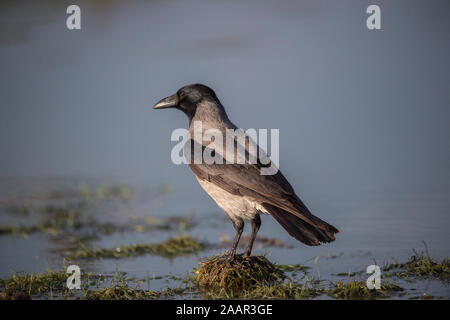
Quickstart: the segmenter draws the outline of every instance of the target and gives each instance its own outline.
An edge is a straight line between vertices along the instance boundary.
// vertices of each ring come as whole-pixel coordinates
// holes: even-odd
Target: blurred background
[[[185,115],[175,110],[153,111],[151,105],[187,84],[199,82],[212,87],[225,107],[231,120],[241,128],[280,128],[280,168],[312,212],[341,229],[334,244],[316,248],[308,248],[299,244],[269,217],[264,217],[261,235],[275,236],[297,247],[291,252],[272,255],[280,259],[295,256],[300,260],[324,252],[371,252],[374,256],[384,258],[396,254],[407,256],[413,247],[421,247],[426,240],[432,254],[448,257],[450,217],[450,60],[450,2],[446,0],[422,1],[351,1],[347,0],[221,1],[75,1],[81,8],[81,30],[68,31],[66,27],[66,8],[74,1],[35,1],[1,0],[0,5],[0,183],[2,195],[18,194],[31,185],[60,179],[70,181],[111,179],[150,191],[164,184],[174,189],[154,211],[158,214],[192,211],[199,217],[223,218],[224,214],[200,187],[187,165],[175,166],[170,159],[170,152],[175,143],[170,141],[171,131],[188,125]],[[368,30],[366,9],[372,3],[381,7],[381,30]],[[31,269],[29,260],[22,263],[3,254],[1,270],[5,274],[15,269]],[[29,244],[2,241],[2,249],[28,248]],[[195,233],[201,237],[218,236],[204,227]],[[232,236],[232,225],[225,221],[222,228]]]

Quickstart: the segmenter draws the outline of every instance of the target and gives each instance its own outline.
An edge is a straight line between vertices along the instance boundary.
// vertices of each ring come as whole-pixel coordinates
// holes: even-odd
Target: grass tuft
[[[382,269],[385,271],[392,271],[394,275],[400,278],[406,278],[410,275],[427,278],[436,278],[443,281],[450,281],[450,259],[448,258],[441,260],[443,261],[436,260],[432,258],[426,253],[422,252],[418,253],[415,253],[407,262],[403,263],[399,263],[395,262],[391,264],[389,264]]]
[[[302,272],[306,275],[307,266],[299,265],[280,265],[272,264],[268,259],[261,255],[246,257],[242,255],[238,255],[231,261],[227,255],[218,255],[201,262],[200,262],[193,278],[194,282],[200,290],[203,297],[211,299],[232,299],[236,298],[245,299],[306,299],[316,297],[323,294],[323,290],[318,287],[316,281],[307,279],[304,284],[298,284],[291,280],[284,272]]]
[[[133,289],[128,283],[124,275],[117,273],[111,280],[110,286],[103,287],[102,283],[107,279],[104,275],[83,274],[81,290],[69,290],[66,285],[69,275],[63,271],[50,271],[36,275],[32,274],[13,274],[10,278],[4,279],[0,279],[0,300],[27,300],[37,298],[50,298],[65,299],[72,298],[94,300],[147,300],[161,298],[169,298],[184,293],[185,288],[170,288],[160,291],[143,290],[137,285]]]
[[[396,284],[383,282],[380,289],[374,290],[368,289],[367,285],[365,281],[353,281],[345,283],[340,281],[338,281],[332,289],[326,290],[326,294],[331,297],[338,299],[356,299],[360,300],[369,299],[384,298],[388,298],[394,293],[400,291],[404,290]]]
[[[297,264],[291,265],[293,264],[284,265],[278,264],[277,267],[279,269],[282,271],[289,272],[299,272],[306,273],[307,270],[311,268],[309,267],[301,264]]]
[[[85,291],[84,295],[84,299],[91,300],[147,300],[154,299],[158,297],[158,293],[150,290],[143,290],[137,287],[135,288],[131,288],[124,277],[116,274],[116,278],[112,279],[111,286],[95,290],[89,290]]]
[[[195,272],[194,281],[199,287],[210,290],[217,291],[223,291],[229,293],[238,292],[262,283],[272,283],[284,277],[284,274],[263,255],[246,257],[242,255],[237,255],[234,259],[230,259],[225,255],[216,255],[211,258],[201,262]]]
[[[15,273],[9,279],[0,279],[0,287],[2,294],[2,298],[7,299],[28,299],[32,295],[40,295],[52,291],[62,291],[66,289],[66,280],[68,276],[65,272],[59,271],[52,271],[50,270],[46,273],[35,274]]]

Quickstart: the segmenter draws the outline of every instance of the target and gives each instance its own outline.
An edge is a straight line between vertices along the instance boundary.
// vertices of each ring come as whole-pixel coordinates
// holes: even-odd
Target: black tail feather
[[[264,204],[264,206],[268,211],[280,224],[288,233],[296,239],[306,244],[312,246],[316,246],[321,244],[319,243],[326,243],[331,242],[335,240],[334,233],[339,232],[336,228],[328,224],[329,226],[328,230],[322,230],[315,226],[308,223],[294,215],[288,212],[274,206],[268,204]]]

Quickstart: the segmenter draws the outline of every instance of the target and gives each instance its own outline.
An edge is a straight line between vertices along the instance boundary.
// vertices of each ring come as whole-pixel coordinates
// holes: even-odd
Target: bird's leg
[[[261,221],[260,216],[259,214],[256,214],[255,218],[251,220],[252,228],[252,232],[251,236],[245,255],[247,257],[249,257],[251,254],[252,249],[254,241],[256,238],[257,232],[258,232],[261,225]]]
[[[237,220],[232,220],[233,225],[236,231],[236,235],[235,237],[232,245],[230,259],[234,259],[235,257],[237,247],[242,233],[244,229],[244,221],[241,219],[235,219]]]

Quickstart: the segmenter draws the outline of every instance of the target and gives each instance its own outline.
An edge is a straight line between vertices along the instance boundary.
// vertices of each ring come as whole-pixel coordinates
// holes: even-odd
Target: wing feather
[[[199,179],[208,180],[226,191],[236,195],[240,195],[250,197],[262,204],[266,203],[270,205],[286,211],[294,215],[309,224],[327,232],[336,233],[339,231],[334,227],[313,215],[305,205],[295,193],[292,187],[280,171],[273,175],[260,175],[261,164],[227,164],[219,164],[215,163],[211,164],[190,164],[190,167]]]

